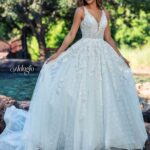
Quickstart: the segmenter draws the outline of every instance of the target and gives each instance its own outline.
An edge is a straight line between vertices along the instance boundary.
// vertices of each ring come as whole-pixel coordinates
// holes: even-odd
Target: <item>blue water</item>
[[[30,100],[32,96],[33,92],[37,79],[39,73],[32,73],[28,74],[20,73],[0,73],[0,95],[3,95],[12,97],[13,99],[21,101],[22,100]],[[150,77],[140,76],[134,76],[136,82],[150,82]]]
[[[21,73],[0,73],[0,94],[2,95],[9,96],[17,100],[30,100],[36,83],[38,75],[38,73],[27,74]]]

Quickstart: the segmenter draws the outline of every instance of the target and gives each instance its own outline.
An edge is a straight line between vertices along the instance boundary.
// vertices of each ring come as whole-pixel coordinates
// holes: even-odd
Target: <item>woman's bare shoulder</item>
[[[84,10],[83,6],[80,6],[75,9],[78,11],[83,12]]]
[[[81,7],[77,7],[75,11],[75,13],[76,15],[81,17],[82,19],[84,16],[84,10],[83,6],[79,6]]]
[[[84,13],[84,9],[83,6],[78,7],[76,9],[76,13],[83,14]]]

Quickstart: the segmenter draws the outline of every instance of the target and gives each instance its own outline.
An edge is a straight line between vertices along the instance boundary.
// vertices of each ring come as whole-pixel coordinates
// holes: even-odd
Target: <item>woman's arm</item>
[[[107,26],[104,33],[104,38],[113,48],[118,54],[119,56],[123,58],[123,59],[127,64],[129,67],[129,62],[126,58],[125,59],[117,48],[116,44],[111,35],[110,26],[109,28],[109,23],[110,17],[108,11],[106,9],[104,10],[107,18],[107,22],[108,20]]]
[[[57,52],[60,53],[62,52],[71,44],[75,37],[79,28],[81,21],[82,20],[84,16],[83,17],[84,13],[83,15],[83,9],[80,7],[78,7],[75,12],[73,22],[71,29],[65,38],[62,44],[58,50]]]
[[[82,7],[78,7],[75,12],[72,25],[71,29],[67,35],[59,48],[55,54],[50,57],[51,59],[50,58],[47,62],[52,59],[54,59],[58,56],[71,44],[75,37],[79,28],[81,22],[84,16],[84,11]]]

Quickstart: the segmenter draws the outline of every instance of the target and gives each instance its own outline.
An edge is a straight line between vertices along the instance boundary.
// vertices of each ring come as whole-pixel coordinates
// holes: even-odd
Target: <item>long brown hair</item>
[[[78,7],[87,5],[89,4],[85,1],[87,0],[77,0],[77,5]],[[100,9],[104,9],[103,5],[103,1],[101,0],[96,0],[97,7]]]

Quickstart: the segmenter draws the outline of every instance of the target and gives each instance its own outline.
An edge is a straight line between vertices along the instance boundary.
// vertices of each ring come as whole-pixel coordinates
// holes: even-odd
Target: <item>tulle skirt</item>
[[[143,149],[145,141],[148,137],[146,131],[135,86],[135,82],[133,78],[131,70],[122,59],[108,43],[103,40],[98,39],[82,38],[70,47],[55,59],[46,64],[45,62],[40,72],[32,97],[30,107],[28,112],[18,109],[13,106],[6,109],[5,118],[7,123],[6,128],[0,137],[0,150],[111,150],[114,148],[131,150],[138,149]]]

